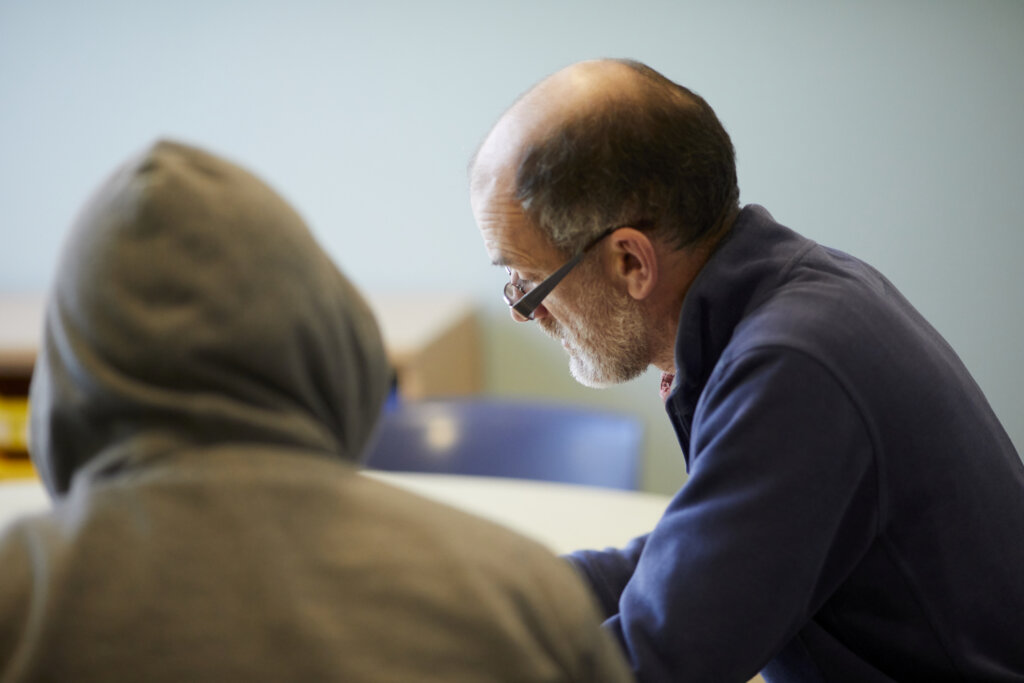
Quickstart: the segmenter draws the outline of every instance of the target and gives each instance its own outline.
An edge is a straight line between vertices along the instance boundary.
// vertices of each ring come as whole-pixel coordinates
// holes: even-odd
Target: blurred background
[[[671,493],[686,478],[683,461],[659,399],[657,373],[601,392],[580,387],[569,376],[563,350],[530,326],[512,323],[499,294],[505,271],[490,266],[468,207],[466,162],[497,117],[521,92],[546,75],[576,60],[605,56],[638,58],[704,96],[715,108],[737,147],[741,202],[763,204],[783,223],[827,245],[848,251],[880,268],[945,336],[973,373],[1019,449],[1024,448],[1024,270],[1018,262],[1024,253],[1024,4],[1018,0],[709,1],[601,0],[489,2],[186,0],[164,3],[123,0],[0,0],[0,294],[42,292],[51,279],[63,234],[88,195],[118,162],[160,136],[205,146],[254,170],[294,203],[343,270],[363,289],[400,296],[415,291],[429,312],[429,295],[466,297],[474,306],[482,338],[483,389],[491,395],[548,399],[626,411],[641,417],[647,428],[643,488]]]

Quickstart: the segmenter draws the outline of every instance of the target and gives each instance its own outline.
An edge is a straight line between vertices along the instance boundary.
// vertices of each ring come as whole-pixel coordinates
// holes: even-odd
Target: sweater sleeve
[[[633,540],[622,549],[590,550],[583,550],[568,554],[564,557],[586,580],[593,592],[603,615],[606,619],[618,612],[618,605],[621,594],[634,572],[639,558],[647,539],[647,534]]]
[[[618,610],[605,624],[620,639],[639,681],[746,681],[755,675],[811,618],[867,549],[878,528],[878,502],[870,436],[855,402],[832,372],[813,359],[795,350],[773,348],[750,351],[716,368],[697,407],[692,428],[690,477],[646,541],[619,599]]]

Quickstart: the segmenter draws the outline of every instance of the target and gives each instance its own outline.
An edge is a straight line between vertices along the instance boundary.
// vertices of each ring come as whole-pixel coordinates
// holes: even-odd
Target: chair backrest
[[[510,477],[582,484],[632,490],[637,489],[644,426],[637,418],[616,413],[563,405],[487,398],[460,398],[400,403],[382,417],[382,423],[365,461],[366,466],[374,469]]]

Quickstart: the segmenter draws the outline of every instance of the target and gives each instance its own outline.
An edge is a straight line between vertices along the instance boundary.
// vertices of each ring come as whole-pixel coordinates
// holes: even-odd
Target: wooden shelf
[[[416,399],[429,397],[474,394],[482,390],[482,355],[479,329],[474,307],[467,298],[457,295],[410,296],[406,294],[370,294],[367,299],[378,320],[389,358],[397,373],[400,394],[405,398]]]

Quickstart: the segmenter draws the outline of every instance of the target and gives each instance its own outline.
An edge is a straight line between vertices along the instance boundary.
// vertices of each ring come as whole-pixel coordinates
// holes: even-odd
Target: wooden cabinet
[[[368,301],[378,320],[389,358],[397,373],[400,395],[406,399],[473,394],[482,391],[482,355],[479,326],[474,307],[468,298],[457,295],[410,296],[402,293],[379,294],[369,294]]]

